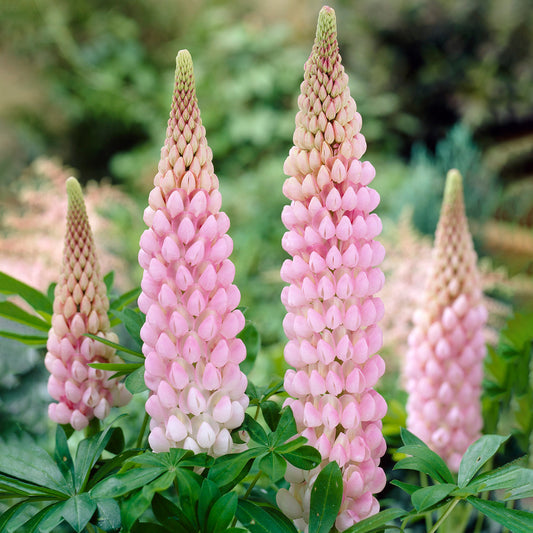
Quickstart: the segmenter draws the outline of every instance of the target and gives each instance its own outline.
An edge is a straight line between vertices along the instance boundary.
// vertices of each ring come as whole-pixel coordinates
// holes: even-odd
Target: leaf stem
[[[244,500],[246,500],[250,494],[258,480],[259,480],[262,474],[262,472],[260,469],[258,472],[248,487],[248,488],[243,497]],[[235,526],[237,522],[237,517],[235,516],[233,521],[231,525],[231,527],[235,527]]]
[[[437,530],[447,518],[461,499],[462,498],[455,498],[450,503],[445,511],[432,528],[432,529],[427,532],[429,533],[435,533]]]
[[[137,440],[136,444],[136,448],[140,448],[142,445],[142,443],[145,431],[149,420],[149,416],[146,412],[143,421]]]
[[[426,526],[426,531],[430,531],[432,527],[432,515],[431,511],[424,513],[425,522]],[[426,474],[422,472],[420,472],[420,484],[422,488],[428,487],[428,478]]]

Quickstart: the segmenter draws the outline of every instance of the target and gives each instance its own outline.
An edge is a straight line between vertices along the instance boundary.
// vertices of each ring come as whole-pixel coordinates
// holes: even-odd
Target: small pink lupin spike
[[[282,241],[283,248],[293,257],[282,265],[281,276],[289,285],[282,290],[282,301],[287,309],[284,328],[289,341],[285,349],[285,359],[293,368],[285,374],[285,389],[291,397],[285,402],[292,407],[299,432],[320,451],[323,461],[321,466],[309,473],[289,466],[286,477],[292,486],[277,493],[278,506],[305,532],[308,523],[311,488],[322,466],[333,460],[341,467],[344,483],[343,501],[335,526],[340,532],[380,510],[375,495],[385,486],[385,474],[378,464],[386,449],[381,420],[387,409],[385,401],[373,388],[384,371],[384,361],[377,353],[383,343],[378,323],[384,312],[381,300],[375,296],[383,285],[384,277],[378,266],[384,258],[384,248],[376,239],[382,227],[379,217],[373,211],[379,203],[379,194],[368,186],[376,174],[373,165],[359,161],[367,146],[361,131],[361,117],[351,96],[338,48],[334,10],[326,6],[320,11],[314,47],[305,67],[293,144],[283,170],[289,177],[282,188],[291,203],[283,209],[282,220],[288,230]]]
[[[183,448],[216,456],[224,455],[234,448],[230,432],[242,424],[249,401],[245,393],[247,379],[238,367],[246,355],[245,345],[236,336],[244,326],[244,317],[238,307],[241,293],[233,283],[235,268],[229,257],[234,244],[227,233],[230,224],[227,215],[221,211],[221,197],[196,98],[192,59],[187,50],[181,50],[177,55],[175,86],[165,142],[144,218],[149,228],[141,235],[139,262],[144,271],[139,307],[146,315],[146,322],[141,330],[145,363],[145,383],[151,391],[145,409],[151,417],[149,441],[152,451],[161,452],[173,447]]]
[[[69,424],[76,430],[82,430],[92,418],[104,419],[109,413],[110,407],[124,405],[129,402],[131,396],[122,383],[108,377],[114,373],[90,368],[87,363],[122,363],[114,349],[83,335],[89,333],[117,343],[119,338],[111,331],[107,314],[109,304],[96,255],[94,242],[86,211],[81,188],[77,180],[71,176],[66,183],[68,198],[67,227],[64,246],[62,271],[56,288],[53,309],[52,327],[49,334],[45,364],[51,375],[48,382],[48,391],[56,402],[49,405],[49,417],[59,424]]]
[[[413,316],[415,326],[408,339],[408,349],[404,371],[405,384],[409,396],[407,406],[407,427],[444,458],[452,471],[457,471],[462,457],[468,446],[479,438],[482,425],[480,398],[483,369],[483,359],[486,352],[483,331],[487,318],[487,311],[482,302],[482,292],[476,264],[477,259],[468,225],[464,207],[462,179],[458,170],[450,170],[447,176],[443,202],[435,239],[432,267],[422,306]]]

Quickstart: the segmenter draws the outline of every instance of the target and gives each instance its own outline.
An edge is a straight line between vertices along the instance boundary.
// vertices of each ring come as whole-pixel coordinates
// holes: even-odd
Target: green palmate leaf
[[[428,447],[427,446],[422,440],[406,429],[402,427],[400,431],[401,438],[404,445],[420,445],[424,447]]]
[[[136,301],[142,290],[141,287],[137,287],[121,295],[117,298],[110,302],[110,310],[122,310],[126,306],[135,301]]]
[[[465,487],[471,480],[478,471],[488,460],[494,456],[502,444],[508,440],[509,436],[503,437],[496,435],[484,435],[467,448],[464,454],[460,464],[458,475],[458,484],[460,488]]]
[[[156,524],[152,522],[135,522],[131,530],[132,533],[168,533],[169,531],[173,533],[189,533],[188,531],[181,529],[178,523],[174,529],[166,528],[160,525]]]
[[[479,511],[491,519],[501,524],[506,527],[514,533],[531,533],[533,530],[533,513],[507,508],[503,503],[480,499],[474,496],[469,496],[466,500],[470,503]]]
[[[111,347],[117,350],[117,352],[123,352],[132,355],[141,359],[145,358],[142,353],[131,349],[98,336],[91,334],[87,333],[83,335],[103,344]]]
[[[207,522],[207,531],[211,533],[220,533],[226,530],[231,523],[235,515],[237,507],[238,499],[237,494],[233,492],[230,492],[219,498],[212,506]]]
[[[420,489],[420,486],[407,483],[403,482],[399,480],[393,480],[389,483],[398,487],[410,495]]]
[[[0,337],[2,337],[14,340],[26,345],[36,347],[46,346],[47,341],[49,337],[42,335],[27,335],[6,331],[0,331]]]
[[[454,483],[454,478],[444,461],[434,452],[425,445],[412,444],[401,447],[397,451],[411,456],[397,462],[393,469],[409,469],[419,471],[428,474],[434,479],[441,483]]]
[[[97,526],[105,531],[112,531],[120,529],[121,525],[121,519],[120,508],[116,500],[111,499],[96,500],[98,513],[97,520]]]
[[[15,521],[11,519],[16,519],[17,515],[26,507],[31,504],[25,500],[16,503],[12,506],[5,510],[0,515],[0,531],[10,532],[9,524]]]
[[[309,533],[328,533],[333,526],[339,511],[342,499],[343,487],[342,473],[337,463],[334,461],[328,464],[318,475],[311,491],[311,496],[309,520]]]
[[[145,511],[149,508],[156,493],[161,492],[167,489],[172,485],[175,476],[175,472],[166,472],[151,482],[147,485],[143,486],[141,490],[133,494],[122,504],[121,513],[122,521],[127,532],[137,519],[141,517]]]
[[[48,533],[54,531],[59,524],[63,521],[63,517],[64,509],[67,503],[68,502],[61,502],[59,503],[55,503],[48,506],[41,510],[26,522],[24,524],[22,530],[26,533]]]
[[[210,469],[207,478],[216,483],[222,492],[226,492],[232,488],[242,479],[247,475],[255,458],[265,450],[265,447],[259,447],[253,448],[237,454],[230,454],[223,456],[217,458]]]
[[[111,433],[111,436],[105,448],[108,451],[114,454],[119,454],[123,451],[125,444],[125,439],[123,431],[121,427],[115,427]]]
[[[285,459],[287,461],[296,467],[305,470],[311,470],[320,464],[321,460],[320,452],[313,447],[305,445],[298,448],[297,450],[289,452],[281,452],[279,448],[277,450]]]
[[[126,460],[140,453],[135,449],[129,449],[108,460],[102,461],[97,471],[90,478],[87,484],[86,489],[87,491],[93,487],[108,475],[121,469]]]
[[[268,445],[268,438],[266,433],[262,426],[251,417],[250,415],[246,414],[242,428],[243,429],[248,432],[249,435],[252,440],[259,444]]]
[[[129,334],[135,342],[139,349],[142,345],[142,341],[140,337],[140,331],[143,326],[145,322],[145,316],[141,313],[128,308],[127,308],[122,311],[114,311],[113,315],[120,319]]]
[[[292,452],[299,449],[305,445],[307,441],[306,437],[299,436],[288,441],[283,444],[276,446],[275,450],[280,453]]]
[[[473,493],[482,491],[501,490],[507,490],[504,499],[507,500],[525,498],[533,496],[533,470],[513,465],[504,465],[504,466],[477,477],[465,488]]]
[[[260,395],[255,385],[249,380],[248,381],[248,382],[246,390],[246,394],[249,398],[251,402],[256,401],[260,399]]]
[[[92,499],[88,493],[81,493],[83,494],[78,494],[69,499],[64,505],[62,513],[64,518],[71,526],[75,531],[80,532],[89,521],[96,510],[97,506],[96,502]]]
[[[189,466],[203,468],[209,468],[213,465],[215,460],[213,457],[209,456],[205,453],[200,453],[193,455],[187,455],[184,459],[180,460],[180,466]]]
[[[86,489],[91,470],[106,447],[110,439],[114,428],[110,425],[120,418],[127,415],[120,415],[103,431],[89,438],[83,440],[79,443],[76,455],[75,466],[75,487],[77,492],[81,492]]]
[[[71,489],[58,466],[46,452],[46,451],[32,443],[25,442],[9,444],[0,443],[0,472],[13,477],[51,489],[64,496],[71,496]]]
[[[124,383],[126,387],[132,394],[136,394],[141,393],[148,390],[144,380],[144,364],[141,367],[135,370],[127,376]]]
[[[239,500],[236,514],[239,521],[252,533],[298,533],[293,524],[287,518],[274,508],[265,506],[261,506],[246,500]]]
[[[74,464],[69,449],[65,432],[59,424],[56,429],[56,448],[54,457],[66,480],[72,485],[74,484]]]
[[[216,484],[208,479],[204,479],[201,486],[198,507],[198,517],[201,531],[205,529],[207,519],[210,510],[215,500],[217,500],[220,496],[220,492]]]
[[[48,332],[52,324],[35,315],[30,314],[11,302],[7,301],[0,302],[0,316],[19,323],[39,330]]]
[[[169,466],[177,466],[182,464],[183,460],[194,457],[193,453],[189,450],[182,449],[176,448],[171,448],[162,458],[163,463]],[[205,453],[201,455],[205,457]],[[161,454],[155,454],[158,455],[163,455]]]
[[[280,455],[274,452],[268,453],[260,459],[258,464],[258,468],[262,471],[274,482],[278,481],[284,476],[286,469],[286,462],[284,458]]]
[[[270,397],[278,393],[283,391],[284,380],[281,380],[276,382],[269,387],[262,393],[261,400],[262,401],[268,400]]]
[[[159,493],[155,493],[152,502],[152,511],[159,522],[168,529],[173,530],[173,525],[175,521],[170,520],[174,517],[178,517],[182,512],[174,503]],[[207,517],[207,513],[204,517],[199,511],[199,518],[205,521]],[[200,496],[199,505],[199,510],[203,499]]]
[[[277,446],[282,444],[292,437],[297,433],[297,429],[295,419],[294,421],[294,416],[290,407],[286,407],[282,412],[276,431],[272,434],[272,445],[276,447]]]
[[[114,282],[114,275],[115,277],[114,271],[110,271],[104,276],[103,280],[106,286],[107,292],[110,293]]]
[[[447,498],[452,491],[458,487],[454,484],[445,483],[421,488],[412,494],[412,502],[417,511],[423,511]]]
[[[179,498],[179,502],[183,512],[189,521],[193,524],[195,528],[198,528],[198,523],[196,511],[200,490],[200,482],[198,480],[199,476],[195,475],[190,471],[183,469],[177,469],[175,473],[178,487]]]
[[[67,499],[66,495],[60,492],[37,485],[31,483],[27,483],[12,477],[0,474],[0,499],[11,498],[32,498],[55,499]]]
[[[158,467],[135,468],[104,479],[95,485],[90,492],[91,496],[95,499],[116,498],[124,495],[149,483],[164,473],[166,469],[160,466]]]
[[[396,519],[401,518],[407,515],[406,510],[391,508],[382,511],[368,518],[362,520],[345,531],[344,533],[371,533],[384,530],[386,525]]]
[[[271,431],[276,431],[280,418],[281,414],[281,407],[275,401],[265,400],[267,401],[261,402],[260,406],[263,416]]]
[[[244,343],[246,348],[246,358],[240,365],[240,369],[244,374],[248,374],[252,369],[255,363],[260,347],[260,336],[256,327],[248,321],[245,326],[238,336]]]
[[[0,293],[8,295],[18,295],[21,297],[43,316],[49,320],[53,312],[52,299],[36,289],[0,271]]]
[[[142,363],[89,363],[88,366],[97,369],[108,371],[116,371],[121,374],[128,374],[145,365]]]

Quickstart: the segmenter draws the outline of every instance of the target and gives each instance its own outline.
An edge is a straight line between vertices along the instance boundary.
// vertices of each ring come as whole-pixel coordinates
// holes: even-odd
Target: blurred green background
[[[24,220],[31,216],[23,191],[49,177],[50,170],[43,171],[42,158],[54,158],[57,173],[75,173],[83,183],[97,182],[122,193],[122,200],[107,204],[105,191],[95,207],[111,227],[99,244],[122,259],[117,276],[123,290],[139,285],[141,273],[136,263],[139,237],[144,228],[141,216],[156,170],[170,106],[176,52],[188,47],[194,59],[199,103],[223,196],[223,208],[231,216],[237,279],[248,318],[255,322],[262,336],[263,352],[253,373],[259,378],[283,373],[282,337],[279,268],[286,255],[281,248],[283,162],[290,149],[303,66],[311,50],[321,2],[310,0],[235,1],[169,0],[107,1],[91,0],[22,0],[0,3],[0,239],[16,238]],[[368,147],[365,157],[378,169],[374,185],[383,197],[377,213],[384,219],[384,243],[406,242],[389,267],[391,280],[416,243],[435,231],[446,170],[458,167],[465,179],[466,203],[479,254],[497,278],[490,293],[501,305],[531,309],[533,293],[533,16],[530,0],[340,0],[330,3],[336,10],[341,55],[362,120]],[[420,289],[415,280],[384,297],[387,309],[402,308],[406,323],[410,320],[409,293]],[[388,344],[385,324],[385,340],[390,358],[401,358],[403,344]],[[396,224],[405,214],[410,209],[411,224]],[[53,280],[42,276],[42,289]],[[62,218],[56,223],[62,235]],[[0,250],[7,257],[9,245]],[[34,260],[28,251],[27,265]]]

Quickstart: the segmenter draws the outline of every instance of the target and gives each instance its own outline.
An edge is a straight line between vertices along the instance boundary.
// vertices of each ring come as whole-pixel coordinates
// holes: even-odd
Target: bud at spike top
[[[144,270],[139,307],[146,315],[146,322],[141,330],[145,363],[145,381],[151,393],[145,407],[151,417],[149,441],[152,451],[161,452],[173,447],[183,448],[216,456],[224,455],[234,448],[230,432],[241,424],[249,401],[245,393],[247,378],[238,368],[246,354],[245,345],[236,336],[244,327],[244,317],[238,309],[241,294],[233,283],[235,268],[229,258],[234,244],[228,234],[229,219],[221,209],[221,197],[196,98],[192,60],[188,50],[182,50],[177,55],[175,86],[165,142],[144,218],[149,228],[142,234],[140,242],[139,263]]]
[[[382,343],[381,331],[377,324],[383,315],[382,301],[374,295],[382,288],[384,277],[378,266],[384,257],[384,247],[374,239],[381,231],[381,221],[373,211],[379,203],[379,194],[368,186],[375,174],[373,165],[359,160],[367,147],[360,132],[361,118],[351,97],[338,49],[335,14],[332,8],[323,7],[320,13],[314,47],[305,67],[293,144],[283,170],[289,176],[284,185],[284,193],[292,202],[283,209],[282,219],[288,230],[282,241],[283,248],[293,257],[283,263],[281,278],[290,285],[282,290],[282,300],[287,309],[284,328],[289,341],[285,348],[285,359],[293,368],[285,373],[285,389],[291,397],[285,402],[292,407],[299,432],[322,453],[323,465],[335,459],[341,468],[344,482],[343,501],[335,526],[341,532],[380,509],[374,495],[385,487],[385,474],[378,464],[387,447],[380,428],[388,406],[373,387],[384,372],[384,361],[377,353]],[[311,488],[321,467],[309,472],[289,468],[286,478],[291,484],[289,491],[283,489],[278,492],[278,504],[300,529],[307,531]]]
[[[80,185],[75,178],[71,177],[66,182],[68,198],[67,225],[61,275],[55,290],[52,324],[48,339],[45,365],[51,374],[48,384],[49,393],[58,403],[49,404],[49,416],[54,422],[71,425],[76,430],[84,429],[92,418],[104,419],[108,414],[111,406],[126,405],[131,396],[122,383],[108,377],[114,373],[88,368],[87,363],[122,363],[121,359],[115,355],[115,350],[83,335],[89,333],[114,342],[119,338],[109,330],[108,310],[109,304],[95,251],[95,247]]]
[[[415,326],[408,339],[408,349],[404,371],[405,384],[409,396],[407,404],[407,427],[447,461],[450,470],[457,471],[462,457],[468,446],[479,438],[482,425],[480,396],[484,357],[486,352],[483,330],[487,317],[487,310],[483,304],[480,280],[476,266],[476,256],[464,209],[462,179],[458,170],[450,170],[447,176],[441,213],[437,228],[433,253],[433,263],[421,308],[415,312],[413,319]]]

